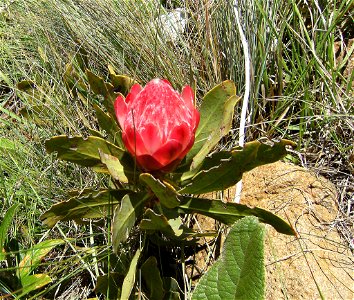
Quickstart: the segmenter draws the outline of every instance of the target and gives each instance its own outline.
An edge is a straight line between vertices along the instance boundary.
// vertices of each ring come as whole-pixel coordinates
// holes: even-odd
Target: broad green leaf
[[[279,160],[287,154],[286,146],[296,146],[293,142],[286,140],[281,140],[280,142],[276,142],[272,145],[263,144],[258,141],[249,142],[242,148],[236,148],[231,151],[225,151],[217,152],[205,159],[199,171],[193,177],[193,173],[187,172],[181,176],[181,181],[185,183],[191,182],[179,191],[180,193],[197,194],[201,194],[225,189],[234,185],[241,179],[244,172],[249,171],[258,166],[274,162]]]
[[[76,51],[75,56],[75,60],[76,60],[78,64],[80,69],[84,72],[85,72],[89,64],[88,56],[89,58],[89,56],[86,50],[81,43],[80,43],[78,51]]]
[[[258,217],[261,222],[266,223],[274,227],[278,232],[289,235],[296,235],[296,234],[293,228],[281,218],[266,210],[256,207],[252,208],[238,203],[225,203],[220,200],[212,200],[201,198],[185,197],[181,197],[181,203],[178,208],[184,213],[197,213],[208,216],[228,225],[232,224],[239,219],[243,217],[250,216]]]
[[[70,137],[63,135],[59,136],[53,137],[45,142],[46,149],[48,153],[58,152],[58,158],[64,160],[79,164],[79,165],[91,167],[102,166],[102,164],[99,153],[99,149],[104,153],[109,154],[116,157],[121,160],[125,152],[124,150],[111,143],[108,142],[103,139],[98,137],[90,136],[86,138],[75,136],[77,137]]]
[[[175,218],[171,219],[167,219],[165,215],[161,215],[156,213],[151,209],[147,209],[140,224],[140,229],[148,231],[158,231],[162,232],[166,236],[171,239],[180,240],[186,240],[186,238],[197,237],[215,236],[217,232],[213,231],[200,233],[183,225],[182,221],[181,221],[180,217]]]
[[[68,63],[65,67],[65,71],[63,77],[67,89],[72,96],[77,97],[77,95],[84,105],[87,105],[87,99],[84,97],[88,94],[87,90],[87,86],[80,75],[77,72],[74,67],[72,63]]]
[[[138,217],[142,215],[145,202],[150,196],[144,193],[131,193],[124,196],[121,201],[121,205],[116,208],[114,214],[112,226],[112,239],[113,249],[116,253],[120,243],[127,239],[130,231],[134,225]]]
[[[3,251],[5,244],[6,239],[8,235],[8,230],[13,220],[16,210],[17,209],[19,205],[18,204],[14,204],[6,211],[5,215],[2,220],[0,227],[0,260],[4,260],[6,257],[4,252]]]
[[[170,236],[179,235],[183,234],[183,230],[179,229],[177,229],[177,235],[175,231],[174,231],[169,223],[169,220],[163,215],[156,214],[153,210],[149,209],[147,209],[140,224],[140,228],[143,230],[154,231],[160,231]]]
[[[60,239],[55,239],[51,240],[47,240],[39,243],[32,247],[31,249],[27,250],[25,255],[19,264],[18,272],[18,276],[21,280],[21,282],[36,268],[37,268],[41,261],[53,248],[57,246],[65,243],[65,241]]]
[[[121,288],[124,278],[125,277],[121,274],[113,272],[109,272],[111,273],[103,275],[97,277],[97,283],[96,281],[95,291],[104,295],[108,297],[106,298],[112,300],[118,299],[121,293]]]
[[[135,277],[137,266],[138,261],[140,257],[141,251],[142,250],[138,249],[135,254],[132,260],[127,274],[122,285],[121,300],[125,300],[129,299],[132,290],[135,284]]]
[[[132,78],[131,78],[125,75],[118,75],[114,72],[113,67],[109,65],[108,67],[109,69],[109,75],[111,82],[115,89],[115,92],[118,92],[124,95],[125,95],[129,92],[132,85],[137,83],[139,83]]]
[[[225,101],[223,109],[222,117],[218,124],[215,124],[214,130],[210,133],[207,139],[204,143],[202,147],[199,151],[194,157],[192,163],[190,167],[192,169],[196,169],[201,164],[204,159],[217,144],[223,136],[225,136],[231,130],[234,112],[234,108],[240,98],[235,95]]]
[[[192,160],[195,155],[204,147],[203,153],[207,148],[211,148],[217,144],[220,138],[216,139],[223,133],[226,134],[223,123],[228,123],[230,116],[230,112],[232,114],[231,110],[238,100],[234,98],[236,94],[236,89],[235,85],[232,81],[228,80],[216,86],[205,95],[202,101],[200,109],[200,122],[197,131],[196,130],[195,142],[192,148],[187,155],[187,162]],[[214,134],[216,130],[220,130],[220,134]],[[213,136],[213,140],[209,141],[207,140]],[[206,142],[207,146],[203,146]],[[229,124],[225,125],[229,127]]]
[[[95,94],[101,95],[105,97],[109,94],[109,91],[105,82],[103,78],[94,74],[90,70],[86,69],[86,73],[88,80],[90,86],[92,90]]]
[[[121,135],[121,130],[117,124],[116,119],[108,114],[105,113],[98,105],[94,104],[93,107],[95,111],[97,120],[101,129],[106,131],[106,132],[110,138],[110,141],[116,142],[119,146],[123,148],[124,146]]]
[[[87,190],[81,195],[75,196],[67,201],[60,202],[54,205],[40,217],[44,224],[51,228],[59,221],[80,220],[83,218],[103,218],[107,216],[112,208],[114,206],[119,204],[121,199],[130,191],[128,190],[113,190],[103,189],[98,191],[92,190]]]
[[[37,105],[40,100],[43,104],[45,101],[45,93],[43,89],[37,86],[35,82],[31,80],[23,80],[17,84],[17,88],[20,92],[19,91],[18,95],[21,99],[24,98],[26,99],[26,103],[27,103],[31,104],[29,106],[31,107]]]
[[[200,280],[195,289],[192,296],[192,300],[235,300],[233,299],[255,300],[264,299],[265,289],[264,247],[264,227],[253,217],[247,217],[240,220],[233,225],[225,241],[224,248],[221,256]]]
[[[37,105],[33,104],[26,107],[22,107],[19,111],[19,115],[28,120],[34,123],[39,126],[43,127],[44,126],[48,126],[48,123],[53,123],[52,116],[49,116],[48,112],[50,111],[48,106],[46,105]],[[62,122],[65,123],[65,121]]]
[[[168,222],[169,225],[172,229],[175,237],[186,236],[186,234],[190,236],[193,235],[198,234],[189,228],[184,226],[182,222],[180,217],[176,217],[178,218],[169,219]]]
[[[103,104],[107,110],[110,115],[114,116],[115,114],[114,109],[114,105],[113,105],[115,98],[119,95],[114,92],[114,86],[111,84],[104,81],[103,78],[96,75],[91,72],[90,70],[86,69],[86,73],[90,87],[95,94],[101,95],[105,98]]]
[[[165,292],[163,288],[163,283],[162,279],[160,275],[160,272],[157,266],[157,261],[155,257],[154,256],[150,256],[144,263],[141,267],[141,272],[142,278],[148,291],[147,295],[149,300],[162,300]]]
[[[169,291],[168,293],[167,291],[163,299],[164,300],[178,300],[182,299],[180,297],[180,293],[172,291]]]
[[[177,195],[178,195],[176,191],[173,186],[166,182],[162,182],[161,180],[154,178],[151,174],[147,173],[142,173],[144,174],[140,174],[139,179],[149,187],[153,192],[159,200],[161,204],[169,208],[173,208],[177,206],[178,206],[179,202]]]
[[[163,286],[166,292],[164,297],[163,300],[180,300],[180,292],[182,292],[175,278],[171,277],[164,277],[163,280]]]
[[[113,179],[123,183],[133,182],[134,180],[135,173],[139,172],[132,169],[133,163],[131,160],[129,155],[122,156],[121,160],[120,160],[116,157],[105,153],[100,150],[99,150],[102,163],[106,166]]]
[[[32,275],[29,275],[24,277],[21,281],[22,287],[21,292],[18,296],[18,300],[19,299],[31,292],[35,290],[43,287],[48,284],[52,282],[52,279],[46,274],[36,274]]]
[[[31,90],[36,88],[36,85],[34,81],[30,80],[24,80],[17,83],[17,87],[19,90],[24,91],[26,92],[31,91]]]

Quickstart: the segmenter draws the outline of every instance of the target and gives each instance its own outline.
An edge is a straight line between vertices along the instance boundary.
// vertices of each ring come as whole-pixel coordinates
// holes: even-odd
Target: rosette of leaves
[[[57,222],[71,220],[79,222],[86,219],[95,219],[112,217],[112,251],[117,252],[119,248],[131,235],[132,230],[139,230],[149,242],[157,244],[167,242],[183,245],[198,239],[201,234],[184,225],[180,215],[196,213],[210,217],[227,225],[232,225],[237,221],[245,217],[255,217],[261,222],[272,225],[279,233],[291,235],[295,234],[291,226],[282,219],[266,210],[235,203],[225,203],[219,200],[206,199],[203,194],[224,190],[236,184],[244,173],[258,166],[274,162],[285,156],[287,146],[295,146],[292,142],[284,139],[267,145],[257,141],[247,142],[243,148],[237,147],[227,151],[213,151],[219,142],[231,129],[235,105],[239,100],[234,83],[230,81],[224,81],[206,93],[201,102],[200,111],[200,122],[196,132],[194,145],[177,168],[170,173],[155,175],[139,170],[134,160],[125,149],[122,142],[121,131],[116,119],[114,109],[114,101],[121,94],[125,95],[136,81],[126,76],[117,75],[110,67],[110,83],[86,69],[87,80],[91,91],[104,100],[93,105],[101,132],[106,133],[86,137],[76,136],[70,137],[63,135],[54,137],[44,142],[48,153],[57,152],[57,158],[87,167],[91,167],[94,171],[109,174],[112,181],[112,188],[88,189],[52,206],[41,218],[46,226],[53,227]],[[175,279],[161,277],[155,257],[149,258],[145,261],[141,261],[144,248],[140,247],[133,257],[129,267],[125,270],[121,286],[115,286],[116,296],[127,300],[134,286],[136,270],[140,268],[142,272],[145,292],[149,299],[178,299],[180,292]],[[101,278],[98,290],[106,290]]]

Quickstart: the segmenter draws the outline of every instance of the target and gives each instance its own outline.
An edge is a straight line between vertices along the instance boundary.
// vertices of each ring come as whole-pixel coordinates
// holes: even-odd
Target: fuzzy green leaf
[[[139,179],[149,187],[164,206],[171,208],[178,206],[179,202],[177,195],[178,195],[176,191],[173,186],[166,182],[162,182],[161,180],[154,178],[151,174],[147,173],[142,173],[144,174],[140,174]]]
[[[246,217],[235,223],[231,229],[226,239],[222,255],[206,274],[200,280],[192,296],[192,300],[232,300],[236,299],[253,300],[264,299],[265,285],[264,250],[264,227],[259,224],[257,219],[253,217]]]
[[[160,275],[160,272],[157,266],[157,261],[155,257],[151,256],[144,263],[141,268],[141,274],[147,288],[148,292],[148,299],[153,300],[162,300],[165,292],[163,288],[163,283],[162,279]]]
[[[116,253],[120,243],[127,239],[130,231],[134,225],[138,217],[142,216],[144,205],[149,196],[144,193],[131,193],[124,196],[121,201],[121,205],[116,208],[113,219],[112,230],[112,239],[113,249]]]
[[[276,142],[272,145],[263,144],[258,141],[249,142],[242,148],[237,148],[229,152],[225,151],[217,152],[205,159],[199,171],[193,176],[193,173],[187,172],[182,175],[181,180],[185,184],[189,182],[186,186],[179,191],[180,193],[199,194],[226,189],[236,184],[241,179],[244,172],[249,171],[258,166],[274,162],[279,160],[287,154],[286,146],[296,146],[293,142],[286,140],[281,140],[280,142]]]
[[[99,153],[99,149],[104,153],[109,154],[116,157],[121,160],[125,152],[124,150],[109,142],[101,138],[93,136],[90,136],[85,139],[85,138],[77,136],[75,137],[70,137],[63,135],[60,136],[57,136],[45,141],[45,146],[48,153],[57,152],[58,154],[58,158],[64,160],[72,162],[83,166],[94,167],[102,167],[102,164]]]
[[[281,218],[266,210],[256,207],[252,208],[238,203],[225,203],[220,200],[212,200],[201,198],[185,197],[181,197],[181,203],[178,208],[184,213],[197,213],[208,216],[228,225],[232,224],[239,219],[243,217],[250,216],[258,217],[261,222],[266,223],[274,227],[278,232],[289,235],[296,235],[296,234],[293,228]]]
[[[67,201],[60,202],[54,205],[40,217],[44,224],[52,228],[58,221],[79,220],[86,218],[102,218],[108,215],[110,210],[114,206],[120,203],[120,201],[130,190],[111,190],[103,189],[98,191],[92,190],[85,190],[83,194],[75,196]]]

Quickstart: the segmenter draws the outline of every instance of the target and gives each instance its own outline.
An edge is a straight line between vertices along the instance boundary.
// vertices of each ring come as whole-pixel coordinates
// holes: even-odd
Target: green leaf
[[[173,186],[166,182],[162,182],[161,180],[154,178],[151,174],[147,173],[142,173],[144,174],[140,174],[139,178],[141,182],[145,183],[153,192],[159,200],[161,204],[169,208],[173,208],[179,205],[179,201],[177,197],[177,193]]]
[[[60,135],[62,136],[57,136],[45,141],[45,146],[48,153],[51,153],[55,151],[58,152],[58,158],[64,160],[72,162],[83,166],[94,167],[102,167],[102,164],[99,153],[99,149],[104,153],[109,154],[116,157],[121,160],[125,152],[124,150],[111,143],[108,142],[101,138],[93,136],[90,136],[85,139],[85,138],[77,136],[75,137],[68,137],[64,135]]]
[[[159,300],[163,299],[164,294],[163,283],[162,279],[160,275],[160,272],[157,266],[157,261],[155,257],[151,255],[144,263],[141,267],[141,272],[142,278],[148,291],[147,295],[149,300]]]
[[[142,215],[145,202],[150,196],[144,193],[131,193],[124,196],[121,201],[121,205],[116,208],[114,214],[112,228],[112,239],[113,249],[115,253],[116,253],[120,243],[127,239],[130,231],[134,225],[138,217]]]
[[[109,69],[109,76],[113,86],[114,86],[115,92],[118,92],[124,95],[125,95],[129,92],[132,85],[137,83],[139,83],[132,78],[131,78],[125,75],[118,75],[114,72],[113,67],[109,65],[108,67]]]
[[[216,86],[212,89],[204,96],[200,109],[200,122],[196,133],[194,145],[187,155],[187,162],[190,161],[201,151],[201,152],[194,162],[191,168],[196,168],[198,164],[208,153],[218,142],[222,136],[228,133],[231,125],[233,113],[233,109],[238,100],[235,84],[231,81],[227,80]]]
[[[64,221],[73,220],[77,221],[86,218],[103,218],[107,216],[112,207],[120,203],[120,201],[130,190],[113,190],[103,189],[98,191],[92,190],[87,190],[81,195],[75,196],[67,201],[61,202],[54,205],[40,217],[44,224],[51,228],[59,221]]]
[[[286,140],[281,140],[280,142],[276,142],[272,145],[263,144],[258,141],[249,142],[242,148],[237,148],[229,152],[225,151],[217,152],[205,159],[199,171],[193,177],[193,173],[187,172],[181,176],[182,185],[191,182],[180,190],[179,193],[199,194],[211,192],[225,189],[234,185],[241,179],[244,172],[249,171],[258,166],[274,162],[279,160],[287,154],[286,146],[296,146],[293,142]]]
[[[296,234],[293,228],[281,218],[266,210],[256,207],[252,208],[238,203],[225,203],[220,200],[211,200],[202,198],[182,197],[179,207],[183,213],[197,213],[208,216],[228,225],[232,224],[239,219],[243,217],[250,216],[258,217],[261,222],[266,223],[274,227],[278,232],[289,235],[296,235]]]
[[[63,77],[64,82],[66,87],[69,92],[73,97],[77,97],[81,100],[84,105],[87,105],[87,101],[86,97],[88,93],[87,90],[87,86],[80,75],[77,72],[72,63],[69,63],[65,65],[65,71]]]
[[[221,256],[217,261],[200,280],[195,289],[192,296],[192,300],[232,300],[236,299],[255,300],[264,299],[265,289],[264,247],[264,227],[259,224],[256,218],[252,217],[246,217],[235,223],[231,229],[225,241],[224,248]]]
[[[154,231],[160,231],[170,236],[181,235],[183,231],[181,229],[177,229],[176,232],[173,229],[169,223],[169,220],[163,215],[156,214],[153,210],[149,209],[147,209],[140,224],[140,228],[143,230]]]
[[[164,296],[163,300],[180,300],[180,294],[181,290],[175,278],[171,277],[164,277],[163,280],[163,286],[166,292],[165,296]]]
[[[75,56],[75,60],[76,60],[78,64],[80,69],[84,72],[89,64],[89,60],[88,57],[89,57],[88,53],[81,43],[80,43],[78,51],[76,51]]]
[[[113,300],[113,299],[117,299],[121,293],[121,288],[124,278],[125,277],[121,274],[113,272],[109,272],[111,273],[103,275],[97,277],[97,280],[95,288],[95,292],[97,292],[107,296],[107,298]]]
[[[43,88],[38,87],[36,83],[34,81],[30,80],[23,80],[17,84],[17,89],[20,91],[16,94],[22,99],[26,99],[26,101],[24,101],[30,105],[27,106],[31,107],[37,105],[38,105],[39,101],[43,103],[45,102],[45,92]]]
[[[223,136],[224,136],[230,132],[232,125],[234,110],[235,105],[236,105],[240,98],[236,95],[231,97],[225,101],[224,106],[224,110],[222,116],[222,118],[218,124],[214,126],[214,131],[211,132],[199,152],[194,156],[193,161],[190,167],[192,169],[196,169],[202,163],[204,159],[217,144]]]
[[[86,73],[90,87],[95,94],[101,95],[105,98],[103,104],[107,110],[110,115],[114,116],[115,115],[114,108],[114,104],[113,106],[114,101],[118,95],[114,91],[114,87],[112,84],[108,83],[105,82],[102,77],[100,77],[92,73],[90,70],[86,69]]]
[[[216,231],[211,231],[200,233],[183,225],[183,224],[179,216],[176,218],[171,219],[167,219],[165,215],[161,215],[156,213],[151,209],[147,209],[140,224],[140,229],[152,232],[157,231],[164,233],[164,235],[171,239],[180,241],[188,238],[197,237],[216,236]]]
[[[99,151],[102,163],[105,164],[109,172],[113,178],[114,180],[118,180],[119,182],[124,183],[132,182],[134,181],[135,173],[139,172],[138,171],[134,171],[132,167],[134,165],[128,154],[122,156],[120,160],[116,157],[105,153],[100,150]]]
[[[142,250],[138,249],[135,254],[132,260],[127,274],[122,285],[121,300],[125,300],[129,299],[130,295],[135,283],[135,277],[137,266],[138,261],[140,257],[141,251]]]
[[[25,255],[19,264],[18,272],[18,276],[21,280],[21,282],[26,279],[25,277],[29,276],[32,271],[37,268],[41,261],[52,249],[58,245],[65,243],[65,241],[60,239],[53,239],[51,240],[47,240],[39,243],[32,247],[31,249],[27,250]]]
[[[21,281],[22,286],[21,293],[17,296],[18,298],[19,299],[31,292],[35,290],[43,287],[48,284],[52,282],[52,278],[45,274],[35,274],[33,275],[29,275],[24,277]]]
[[[17,83],[17,89],[18,89],[25,92],[31,91],[36,88],[36,85],[34,81],[30,80],[24,80]]]
[[[116,142],[122,149],[124,146],[121,135],[121,130],[117,124],[116,119],[108,114],[105,113],[98,105],[94,104],[93,107],[95,111],[97,120],[101,129],[106,131],[106,132],[110,138],[110,141]]]
[[[3,219],[0,226],[0,260],[4,260],[6,257],[4,252],[3,251],[5,244],[6,239],[8,235],[8,230],[13,220],[16,210],[17,209],[19,205],[18,204],[14,204],[7,210]]]

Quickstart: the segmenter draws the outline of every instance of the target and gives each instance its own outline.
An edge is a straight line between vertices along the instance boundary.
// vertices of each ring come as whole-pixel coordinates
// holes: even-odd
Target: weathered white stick
[[[245,130],[247,110],[248,106],[250,90],[250,58],[249,51],[248,42],[243,31],[240,21],[239,13],[238,8],[238,1],[236,0],[234,2],[234,11],[237,25],[238,29],[241,39],[244,55],[245,71],[245,89],[242,107],[240,124],[239,131],[239,146],[243,147],[245,138]],[[236,191],[234,199],[235,204],[240,202],[242,188],[242,178],[236,185]]]

